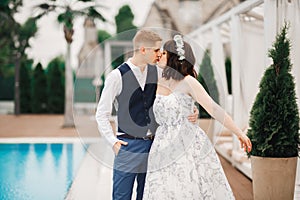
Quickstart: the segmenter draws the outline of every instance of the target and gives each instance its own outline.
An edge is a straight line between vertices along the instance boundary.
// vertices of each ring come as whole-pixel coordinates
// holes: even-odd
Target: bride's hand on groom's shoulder
[[[128,145],[128,142],[122,141],[123,140],[118,140],[113,146],[113,150],[116,156],[117,156],[121,147],[121,145]]]

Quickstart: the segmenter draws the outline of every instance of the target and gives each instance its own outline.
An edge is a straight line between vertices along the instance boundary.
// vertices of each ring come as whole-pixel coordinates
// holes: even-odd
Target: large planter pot
[[[254,200],[293,200],[294,196],[295,182],[297,163],[297,157],[285,158],[272,158],[252,156],[251,155],[252,174],[253,192],[254,196]]]

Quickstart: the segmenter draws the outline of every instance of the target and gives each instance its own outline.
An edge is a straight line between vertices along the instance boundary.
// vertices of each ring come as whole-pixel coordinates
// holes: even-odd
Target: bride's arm
[[[233,121],[231,117],[210,97],[203,87],[196,79],[191,76],[186,76],[185,79],[189,87],[188,91],[193,98],[213,117],[221,123],[223,123],[225,127],[232,131],[239,139],[241,143],[242,147],[246,148],[246,146],[248,147],[247,151],[251,151],[251,143],[249,139],[243,132]]]

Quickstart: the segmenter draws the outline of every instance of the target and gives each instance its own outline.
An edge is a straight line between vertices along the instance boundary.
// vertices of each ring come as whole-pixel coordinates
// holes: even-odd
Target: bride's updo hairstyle
[[[195,62],[195,58],[191,47],[188,43],[184,42],[181,36],[179,35],[175,35],[173,40],[169,40],[164,44],[163,48],[167,53],[167,67],[164,68],[162,76],[168,80],[171,78],[175,80],[180,80],[184,79],[185,76],[190,75],[195,78],[197,77],[197,73],[194,69]]]

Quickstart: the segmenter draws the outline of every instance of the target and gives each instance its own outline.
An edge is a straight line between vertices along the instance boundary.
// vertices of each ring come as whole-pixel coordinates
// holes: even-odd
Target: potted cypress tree
[[[247,155],[251,157],[252,173],[254,200],[279,199],[292,200],[294,196],[296,170],[299,147],[299,116],[298,107],[296,101],[295,86],[294,79],[290,72],[292,65],[289,58],[290,48],[290,42],[287,36],[288,25],[285,23],[280,33],[276,36],[276,40],[273,45],[273,48],[269,50],[269,57],[273,59],[273,64],[267,68],[260,83],[260,89],[257,95],[250,114],[250,127],[248,131],[248,136],[252,142],[253,150]]]

